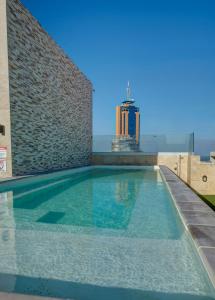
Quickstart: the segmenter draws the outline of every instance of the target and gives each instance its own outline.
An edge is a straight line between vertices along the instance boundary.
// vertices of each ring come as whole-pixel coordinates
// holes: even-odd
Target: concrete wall
[[[186,155],[182,154],[178,156],[172,155],[167,156],[166,154],[164,155],[158,155],[158,165],[164,165],[168,166],[171,170],[181,178],[189,185],[198,193],[202,195],[215,195],[215,163],[207,162],[200,162],[200,156],[196,155]],[[207,178],[203,178],[205,175]]]
[[[165,165],[184,181],[188,184],[190,176],[189,171],[189,163],[190,155],[187,153],[158,153],[158,165]]]
[[[190,186],[196,191],[200,194],[205,195],[215,195],[215,163],[205,162],[201,162],[200,160],[200,156],[192,156],[191,159],[191,171]],[[205,182],[203,179],[204,176],[207,176],[207,180]]]
[[[43,29],[34,17],[23,6],[18,0],[7,0],[7,19],[8,45],[5,39],[1,37],[0,44],[8,47],[8,53],[10,101],[11,136],[12,150],[12,165],[13,175],[20,175],[42,171],[88,165],[90,162],[92,143],[92,86],[90,81],[86,77],[64,53],[62,49],[57,45]],[[4,96],[5,101],[8,103],[7,97]],[[7,133],[10,130],[7,123]],[[5,7],[1,10],[5,13]],[[5,21],[2,21],[5,27]]]
[[[92,158],[92,164],[95,165],[142,165],[151,166],[158,165],[157,156],[158,155],[148,154],[150,155],[139,153],[127,153],[111,152],[107,152],[105,153],[93,153]]]

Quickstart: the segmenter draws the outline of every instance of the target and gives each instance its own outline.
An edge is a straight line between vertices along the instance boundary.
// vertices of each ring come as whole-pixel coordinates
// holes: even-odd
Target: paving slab
[[[174,185],[174,184],[181,183],[179,181],[174,178],[167,178],[166,181]]]
[[[177,178],[170,178],[166,180],[169,180],[172,185],[174,185],[178,184],[184,186],[186,186],[186,184],[180,180],[180,179],[176,177]]]
[[[169,185],[170,188],[176,191],[177,192],[180,188],[180,192],[183,191],[188,191],[190,190],[184,183],[180,182],[169,182],[167,181]]]
[[[179,181],[178,177],[174,174],[165,174],[166,178],[166,180],[169,180],[172,181],[170,180],[175,181]]]
[[[182,211],[182,214],[184,218],[187,225],[204,225],[215,226],[215,218],[214,213],[213,211],[209,212],[186,211]]]
[[[211,211],[210,207],[208,207],[203,201],[202,203],[198,202],[190,202],[186,201],[188,202],[179,202],[177,203],[181,211],[196,211],[207,212],[211,213]]]
[[[200,202],[200,200],[198,196],[192,193],[183,192],[181,193],[173,193],[175,192],[171,190],[171,191],[174,196],[174,198],[177,203],[182,202],[189,203],[201,203],[202,201]]]
[[[193,238],[199,247],[215,247],[215,228],[212,226],[193,225],[190,225],[188,226]]]

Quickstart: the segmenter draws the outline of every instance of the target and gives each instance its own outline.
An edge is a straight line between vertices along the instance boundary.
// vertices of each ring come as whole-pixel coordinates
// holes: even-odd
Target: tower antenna
[[[131,94],[130,82],[128,81],[127,87],[126,91],[127,89],[127,100],[130,100]]]

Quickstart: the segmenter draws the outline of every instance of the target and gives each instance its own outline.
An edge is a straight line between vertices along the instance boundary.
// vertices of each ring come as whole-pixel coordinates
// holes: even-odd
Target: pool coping
[[[188,231],[206,270],[211,281],[215,289],[215,212],[185,183],[172,171],[166,166],[160,165],[160,171],[161,175],[171,195],[176,208],[181,219],[184,225],[186,230]]]

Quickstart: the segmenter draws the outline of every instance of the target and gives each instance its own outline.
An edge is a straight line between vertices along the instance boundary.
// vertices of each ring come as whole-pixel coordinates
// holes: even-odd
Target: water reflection
[[[32,228],[36,229],[43,225],[46,226],[50,225],[49,230],[58,230],[51,225],[65,225],[72,231],[90,229],[111,229],[117,231],[109,231],[109,235],[118,235],[117,230],[120,230],[120,234],[131,237],[164,238],[178,238],[182,231],[171,199],[162,181],[158,171],[127,170],[107,169],[96,169],[84,174],[70,177],[55,179],[53,182],[47,179],[44,183],[38,180],[32,183],[32,190],[28,183],[25,190],[25,184],[13,188],[13,192],[9,192],[1,193],[2,203],[2,213],[4,213],[1,218],[3,225],[9,224],[19,226],[19,228]],[[93,230],[90,234],[103,234],[103,232]],[[3,205],[4,201],[8,204]],[[11,223],[13,219],[14,224]]]
[[[198,257],[194,255],[193,249],[185,232],[178,227],[173,205],[157,172],[148,172],[118,173],[113,171],[104,173],[108,176],[94,176],[78,183],[67,189],[63,189],[67,182],[58,185],[59,193],[49,196],[52,189],[48,189],[48,200],[33,208],[14,208],[14,201],[22,201],[21,196],[18,200],[13,199],[13,192],[0,193],[0,214],[1,218],[0,229],[0,290],[63,297],[71,297],[82,300],[87,298],[91,300],[102,299],[141,299],[145,298],[168,299],[211,299],[212,289],[205,272]],[[51,211],[60,213],[64,216],[58,220],[57,224],[37,222],[42,216],[46,215]],[[40,196],[42,191],[44,198],[47,189],[36,192],[35,197]],[[25,205],[31,198],[23,198]],[[71,232],[62,230],[66,227],[70,228]],[[173,286],[175,294],[172,293]]]

